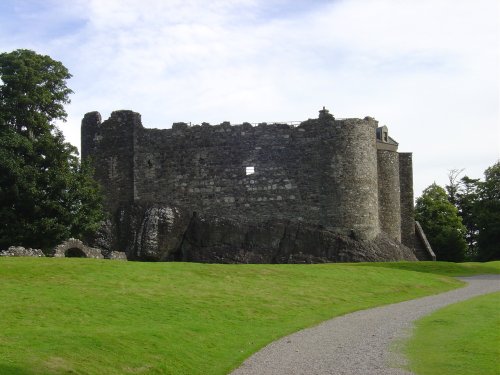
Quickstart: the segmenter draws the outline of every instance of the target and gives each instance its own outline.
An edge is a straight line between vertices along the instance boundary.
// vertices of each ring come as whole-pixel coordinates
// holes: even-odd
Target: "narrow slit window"
[[[247,166],[246,169],[246,175],[250,175],[255,173],[255,167],[253,166]]]

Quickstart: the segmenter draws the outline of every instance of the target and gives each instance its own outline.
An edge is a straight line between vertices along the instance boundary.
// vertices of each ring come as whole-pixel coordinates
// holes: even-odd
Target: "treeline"
[[[449,174],[449,184],[443,188],[434,183],[424,190],[423,194],[416,201],[415,217],[421,224],[436,255],[437,260],[461,262],[459,261],[481,261],[500,260],[500,161],[496,163],[484,171],[484,181],[466,176],[460,178],[461,170],[452,170]]]

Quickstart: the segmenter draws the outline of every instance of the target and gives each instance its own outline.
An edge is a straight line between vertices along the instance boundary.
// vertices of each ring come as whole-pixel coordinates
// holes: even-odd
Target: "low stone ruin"
[[[100,249],[89,247],[83,244],[83,242],[79,240],[74,238],[70,238],[69,240],[65,241],[59,245],[55,247],[53,254],[54,257],[70,257],[91,258],[95,258],[100,259],[104,258],[104,257]]]
[[[9,257],[43,257],[47,256],[52,257],[70,257],[89,258],[102,259],[127,260],[126,252],[103,250],[102,249],[88,246],[84,244],[80,239],[71,238],[58,245],[47,255],[40,249],[27,248],[20,246],[11,246],[6,250],[0,250],[0,256]]]
[[[117,251],[111,251],[103,254],[105,259],[118,260],[127,260],[127,256],[126,256],[125,252]]]
[[[25,248],[21,246],[11,246],[6,250],[0,250],[0,256],[22,257],[43,257],[46,255],[39,249]]]
[[[104,259],[123,260],[127,260],[127,256],[124,252],[116,251],[110,251],[95,247],[91,247],[84,244],[80,239],[70,238],[54,248],[52,256],[57,257],[74,257],[87,258]]]

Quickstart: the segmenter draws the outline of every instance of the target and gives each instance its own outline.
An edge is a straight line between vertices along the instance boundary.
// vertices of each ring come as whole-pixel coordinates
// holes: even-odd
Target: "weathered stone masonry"
[[[398,154],[396,142],[388,136],[387,127],[378,127],[378,122],[372,118],[337,120],[323,108],[318,119],[308,120],[295,127],[287,124],[263,124],[256,126],[247,123],[232,126],[227,123],[213,126],[207,124],[192,126],[182,123],[173,124],[172,129],[147,129],[142,126],[139,114],[131,111],[116,111],[103,123],[98,112],[87,113],[82,122],[82,157],[92,157],[96,171],[96,177],[103,187],[108,211],[113,215],[124,206],[134,204],[149,206],[156,205],[179,208],[186,211],[243,222],[291,221],[311,225],[318,225],[340,235],[360,240],[373,240],[383,232],[392,240],[412,248],[414,239],[413,199],[411,154]]]

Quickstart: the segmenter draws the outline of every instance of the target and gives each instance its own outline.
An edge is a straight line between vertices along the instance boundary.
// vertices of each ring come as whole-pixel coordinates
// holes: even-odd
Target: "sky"
[[[415,195],[434,182],[445,186],[450,170],[464,169],[463,176],[482,178],[484,170],[500,159],[500,1],[494,0],[100,0],[0,0],[0,53],[22,48],[30,49],[62,62],[73,76],[67,83],[74,92],[67,108],[67,122],[58,124],[69,142],[80,148],[80,122],[86,112],[99,111],[105,120],[113,110],[128,109],[141,113],[143,125],[149,128],[169,128],[173,122],[181,121],[195,123],[300,121],[316,117],[323,105],[338,118],[371,116],[388,127],[390,136],[399,142],[399,152],[413,152]]]

